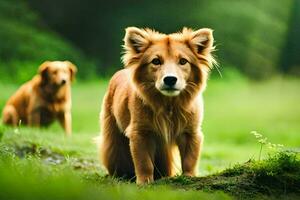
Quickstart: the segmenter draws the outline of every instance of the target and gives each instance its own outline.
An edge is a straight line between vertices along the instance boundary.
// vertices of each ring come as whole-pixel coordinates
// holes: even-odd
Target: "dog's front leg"
[[[198,159],[199,161],[200,152],[203,140],[203,136],[201,131],[194,133],[185,133],[180,136],[179,137],[177,141],[178,146],[179,148],[181,159],[182,170],[184,175],[189,176],[196,176],[198,171],[197,167]]]
[[[58,115],[58,119],[61,125],[64,129],[67,136],[71,136],[72,130],[72,120],[71,113],[67,111],[65,112],[59,113]]]
[[[136,178],[136,182],[139,186],[140,185],[148,183],[153,182],[154,166],[153,166],[155,151],[155,144],[152,133],[142,133],[138,132],[136,133],[132,133],[129,138],[130,140],[130,150],[134,165]]]

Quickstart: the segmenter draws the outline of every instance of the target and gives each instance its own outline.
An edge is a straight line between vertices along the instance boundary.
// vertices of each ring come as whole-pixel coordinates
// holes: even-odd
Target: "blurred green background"
[[[271,0],[187,0],[183,1],[173,0],[160,1],[120,0],[105,1],[101,0],[0,0],[0,112],[8,99],[22,83],[32,78],[40,64],[46,60],[69,60],[78,66],[77,82],[72,86],[73,106],[72,110],[73,124],[73,138],[65,138],[61,127],[56,123],[48,129],[42,130],[22,127],[16,129],[0,126],[0,186],[5,192],[0,192],[0,199],[41,199],[84,199],[97,197],[107,199],[170,199],[222,199],[228,197],[221,194],[213,195],[191,191],[175,191],[169,188],[145,188],[141,190],[130,183],[105,177],[105,172],[99,163],[96,145],[92,142],[92,138],[99,135],[99,114],[102,98],[107,87],[109,77],[122,66],[120,59],[125,28],[129,26],[148,27],[166,33],[179,32],[184,26],[196,29],[206,27],[214,29],[217,50],[216,55],[223,77],[219,76],[217,70],[213,70],[204,95],[205,105],[203,128],[205,139],[203,151],[199,167],[201,176],[212,174],[225,169],[235,164],[258,158],[260,144],[250,132],[254,130],[260,132],[273,144],[283,144],[285,149],[299,151],[300,145],[300,27],[300,0],[275,1]],[[275,150],[264,147],[262,157]],[[67,185],[72,193],[62,189]],[[28,185],[30,189],[24,189]]]
[[[0,5],[0,78],[15,82],[21,82],[30,78],[36,70],[37,66],[45,60],[59,60],[68,59],[78,65],[80,73],[78,74],[80,79],[89,79],[97,77],[108,77],[117,69],[121,68],[120,55],[124,29],[128,26],[146,27],[153,28],[162,32],[169,33],[180,31],[184,26],[191,27],[195,29],[205,27],[213,28],[217,47],[216,55],[223,69],[234,68],[249,77],[259,79],[267,78],[278,73],[289,73],[295,75],[300,75],[300,28],[299,24],[300,18],[300,2],[296,0],[286,0],[275,3],[271,0],[255,0],[251,1],[243,0],[217,0],[213,1],[205,0],[189,0],[185,1],[171,0],[162,1],[156,0],[149,1],[129,0],[114,0],[109,2],[101,0],[90,0],[86,1],[74,0],[1,0]]]

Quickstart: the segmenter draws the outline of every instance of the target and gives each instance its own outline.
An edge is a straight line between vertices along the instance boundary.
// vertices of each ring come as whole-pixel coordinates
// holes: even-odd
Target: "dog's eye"
[[[157,65],[161,65],[161,63],[160,59],[156,58],[154,58],[151,62],[152,64]]]
[[[184,65],[188,62],[187,59],[183,58],[180,58],[179,63],[180,65]]]

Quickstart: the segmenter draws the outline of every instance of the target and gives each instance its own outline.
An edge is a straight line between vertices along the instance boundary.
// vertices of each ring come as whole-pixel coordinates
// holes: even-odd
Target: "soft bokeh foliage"
[[[32,76],[41,62],[48,59],[57,60],[69,59],[79,66],[80,78],[89,78],[94,75],[101,76],[109,76],[118,69],[122,67],[120,60],[124,34],[124,29],[129,26],[148,27],[167,33],[180,31],[184,26],[196,29],[204,27],[209,27],[215,30],[216,45],[217,49],[216,54],[221,67],[225,70],[229,68],[235,68],[252,78],[267,78],[277,73],[288,72],[299,75],[300,63],[299,56],[300,29],[298,25],[300,14],[300,3],[296,0],[290,0],[275,2],[271,0],[254,0],[250,1],[242,0],[217,0],[213,1],[205,0],[189,0],[185,1],[173,0],[160,1],[116,0],[108,2],[103,0],[92,0],[88,1],[74,0],[28,0],[5,0],[0,2],[0,78],[7,79],[26,80]]]
[[[286,50],[284,48],[287,44],[289,35],[296,27],[293,22],[298,17],[294,15],[299,8],[297,1],[293,0],[280,1],[275,3],[273,0],[254,0],[250,1],[244,0],[217,0],[213,1],[205,0],[190,0],[184,1],[173,0],[161,1],[157,0],[147,1],[127,0],[123,1],[119,0],[115,0],[108,3],[102,0],[91,0],[87,2],[83,2],[79,0],[66,0],[62,2],[58,0],[46,1],[30,0],[32,6],[36,8],[51,27],[67,37],[83,49],[90,55],[102,61],[104,65],[98,69],[100,74],[110,71],[113,71],[120,66],[119,58],[124,32],[124,28],[128,26],[149,27],[168,33],[179,31],[185,26],[191,27],[195,29],[205,27],[213,27],[216,41],[218,59],[222,67],[232,66],[236,67],[249,76],[256,78],[263,78],[280,71],[283,59],[287,62],[284,54]],[[293,57],[299,57],[296,55],[290,55],[289,61]],[[287,51],[291,48],[296,45],[292,43]],[[293,38],[299,38],[299,36],[294,35]],[[289,64],[284,67],[288,68]]]
[[[5,81],[22,82],[27,80],[35,74],[39,65],[46,60],[70,60],[78,66],[80,73],[80,77],[85,78],[90,77],[95,68],[92,62],[87,59],[83,54],[81,50],[77,48],[65,39],[52,31],[41,22],[35,12],[30,9],[25,1],[16,0],[0,1],[0,80]]]

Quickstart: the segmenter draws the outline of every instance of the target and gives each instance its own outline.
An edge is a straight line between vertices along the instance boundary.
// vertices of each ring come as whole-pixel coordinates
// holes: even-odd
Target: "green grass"
[[[107,84],[105,80],[86,83],[77,82],[73,86],[73,138],[65,138],[61,127],[56,123],[48,129],[39,130],[22,127],[17,130],[4,127],[0,128],[0,169],[0,187],[7,190],[7,194],[19,199],[15,192],[8,188],[17,188],[18,193],[23,193],[29,199],[37,199],[48,191],[50,200],[56,197],[60,199],[79,199],[99,197],[101,199],[150,199],[154,196],[159,199],[180,199],[225,198],[224,194],[220,193],[209,194],[212,191],[196,192],[180,188],[174,189],[170,188],[168,184],[146,188],[137,188],[134,184],[105,177],[105,173],[98,161],[97,147],[91,139],[99,134],[99,113],[102,100]],[[299,151],[300,143],[300,95],[299,91],[300,80],[296,79],[279,77],[263,82],[250,81],[239,77],[230,78],[217,79],[209,80],[207,89],[204,95],[205,105],[205,114],[203,128],[205,138],[203,151],[200,163],[200,175],[204,176],[220,172],[239,163],[243,163],[251,159],[258,159],[260,145],[250,132],[255,130],[263,134],[271,142],[277,144],[283,144],[285,148]],[[17,85],[0,84],[0,111],[9,97],[16,89]],[[261,154],[263,158],[274,151],[264,146]],[[25,184],[34,189],[27,190],[22,189]],[[64,187],[73,194],[66,193],[61,189]],[[36,190],[35,185],[40,186]],[[57,194],[52,192],[58,190]],[[45,185],[45,181],[50,183]]]
[[[229,199],[231,198],[223,193],[219,192],[213,194],[205,192],[175,190],[165,185],[141,188],[132,183],[107,177],[104,172],[97,159],[96,146],[91,140],[91,135],[85,134],[79,134],[75,135],[71,138],[65,138],[62,133],[57,133],[26,128],[16,129],[6,129],[0,144],[0,184],[1,190],[0,199],[102,199],[153,199],[156,195],[161,199]]]

